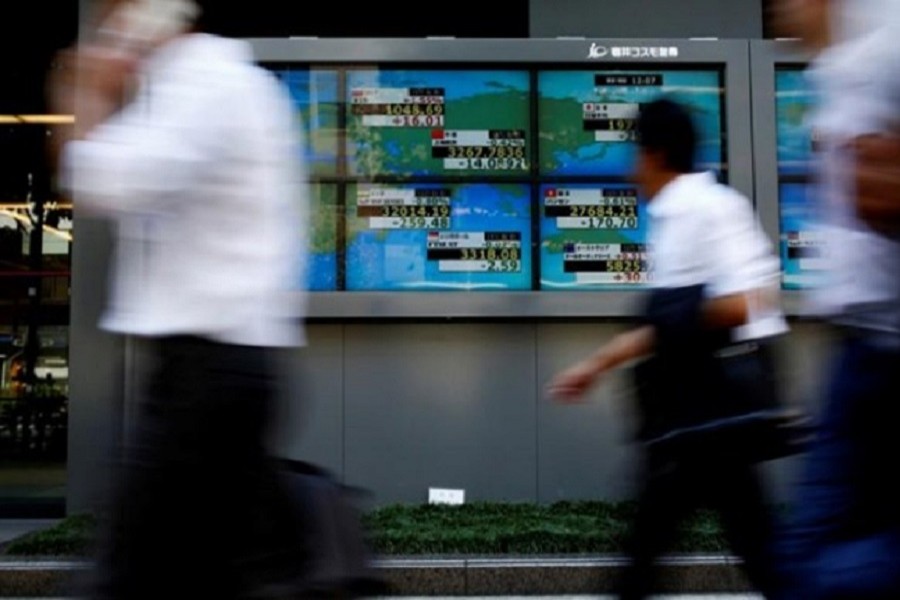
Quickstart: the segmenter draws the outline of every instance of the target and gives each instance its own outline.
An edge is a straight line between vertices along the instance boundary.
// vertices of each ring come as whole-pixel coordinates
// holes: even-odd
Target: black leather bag
[[[803,451],[813,433],[810,421],[803,412],[786,406],[781,398],[776,380],[772,341],[757,341],[740,344],[728,344],[726,335],[709,333],[701,324],[701,308],[704,296],[702,284],[683,288],[665,288],[652,291],[645,309],[644,322],[654,327],[656,334],[656,350],[654,355],[633,368],[642,422],[639,437],[651,449],[685,455],[720,455],[752,461],[770,460]]]
[[[298,531],[302,546],[302,558],[300,585],[295,588],[300,590],[299,598],[357,598],[382,595],[388,592],[388,584],[373,565],[369,544],[354,492],[337,481],[330,473],[310,463],[293,460],[281,460],[281,473],[288,492],[293,501]]]
[[[814,434],[812,422],[806,412],[785,405],[780,399],[771,370],[771,349],[765,344],[751,344],[752,348],[740,349],[741,354],[713,358],[716,372],[709,372],[710,382],[708,402],[719,406],[703,408],[684,406],[705,401],[697,398],[682,398],[668,409],[668,414],[656,420],[654,429],[646,431],[643,440],[647,448],[685,456],[715,453],[721,456],[755,462],[778,459],[804,451]],[[675,398],[655,388],[660,382],[650,383],[647,378],[654,369],[651,363],[635,371],[643,404],[659,404],[666,401],[672,402]],[[647,398],[648,394],[663,394],[663,398]]]

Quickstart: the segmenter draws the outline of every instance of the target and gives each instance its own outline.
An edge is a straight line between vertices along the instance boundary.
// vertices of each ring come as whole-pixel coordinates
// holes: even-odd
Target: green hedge
[[[2,553],[15,556],[83,556],[87,555],[96,530],[96,523],[94,517],[87,515],[76,515],[65,519],[53,527],[21,537],[11,542],[4,548]]]
[[[492,503],[473,503],[460,506],[429,505],[413,506],[402,505],[385,507],[363,514],[363,522],[374,552],[380,555],[499,555],[610,554],[621,553],[625,536],[634,511],[633,503],[561,502],[551,505]],[[93,517],[83,515],[68,518],[55,527],[14,540],[6,549],[6,554],[21,556],[84,556],[89,549],[96,527]],[[699,512],[686,522],[672,551],[690,553],[719,552],[728,550],[716,517],[709,512]]]
[[[561,502],[552,505],[477,503],[455,507],[432,505],[387,507],[366,514],[363,519],[376,553],[388,555],[476,554],[514,554],[523,555],[620,553],[635,508],[632,503],[574,502]],[[699,512],[684,524],[674,551],[685,552],[719,552],[727,549],[717,518],[709,512]]]

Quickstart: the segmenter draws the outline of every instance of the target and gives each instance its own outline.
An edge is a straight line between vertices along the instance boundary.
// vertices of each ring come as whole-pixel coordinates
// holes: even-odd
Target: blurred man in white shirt
[[[749,200],[716,180],[712,173],[694,173],[697,133],[687,109],[666,99],[643,105],[638,118],[639,151],[635,177],[649,203],[649,250],[652,290],[642,326],[614,338],[589,357],[554,377],[549,391],[562,401],[577,401],[594,382],[617,367],[639,359],[646,359],[638,386],[655,391],[639,393],[644,455],[638,509],[628,550],[631,561],[621,582],[620,597],[626,600],[643,599],[654,591],[653,562],[669,545],[681,520],[699,505],[719,510],[734,551],[742,557],[752,584],[766,595],[773,589],[773,571],[769,563],[772,522],[765,488],[754,466],[753,435],[740,425],[763,403],[776,401],[773,358],[768,342],[788,330],[778,302],[779,264],[771,243],[762,231]]]
[[[900,3],[896,0],[780,0],[776,7],[776,23],[782,35],[799,38],[815,57],[807,73],[820,101],[811,119],[819,141],[817,181],[830,267],[826,283],[815,293],[815,304],[833,326],[837,339],[835,363],[826,368],[827,385],[818,436],[809,454],[783,542],[781,558],[788,579],[783,598],[836,599],[900,598],[900,496],[892,479],[898,451],[896,425],[900,420],[900,215],[900,53],[896,47],[900,29]]]
[[[73,107],[77,115],[75,134],[59,151],[61,173],[79,212],[112,218],[118,232],[111,292],[101,323],[104,330],[145,339],[155,361],[127,452],[121,491],[111,510],[111,537],[103,555],[101,597],[129,599],[170,597],[174,593],[188,597],[238,598],[266,583],[264,574],[274,574],[276,554],[290,561],[289,514],[265,449],[265,432],[278,381],[274,349],[304,344],[304,294],[299,282],[305,269],[306,185],[301,151],[303,138],[288,94],[271,74],[255,64],[248,44],[202,32],[203,9],[191,0],[118,0],[95,36],[65,57],[70,70],[53,82],[53,96],[60,108]]]

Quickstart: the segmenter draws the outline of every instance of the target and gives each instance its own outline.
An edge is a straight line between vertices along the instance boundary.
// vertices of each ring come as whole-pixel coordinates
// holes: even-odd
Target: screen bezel
[[[437,70],[443,68],[482,70],[529,70],[535,79],[538,70],[625,70],[631,68],[721,70],[724,89],[723,127],[727,133],[723,148],[728,167],[728,183],[751,199],[754,195],[749,66],[746,40],[598,39],[539,39],[517,40],[493,39],[303,39],[249,39],[257,61],[265,66],[282,69],[300,65],[314,69],[359,68]],[[318,320],[436,318],[497,319],[514,318],[606,318],[633,317],[639,313],[646,292],[643,288],[632,290],[541,291],[538,287],[528,291],[466,292],[310,292],[309,319]],[[638,49],[677,48],[677,57],[663,58],[648,56],[612,57],[611,50],[619,48]],[[536,199],[542,179],[533,181],[531,194]],[[533,204],[533,225],[539,228],[539,220]],[[533,245],[537,247],[540,238],[532,233]],[[539,262],[532,261],[533,270],[539,271]],[[503,178],[508,183],[516,182],[515,178]]]
[[[776,71],[785,68],[802,68],[812,60],[812,56],[798,48],[796,41],[790,40],[757,41],[750,41],[754,150],[754,170],[757,210],[766,233],[776,246],[779,257],[781,256],[781,233],[780,183],[785,182],[798,183],[800,178],[796,176],[783,177],[779,172],[778,161],[777,113],[776,94]],[[783,308],[786,315],[794,317],[815,317],[814,308],[804,300],[806,291],[794,289],[782,289]]]

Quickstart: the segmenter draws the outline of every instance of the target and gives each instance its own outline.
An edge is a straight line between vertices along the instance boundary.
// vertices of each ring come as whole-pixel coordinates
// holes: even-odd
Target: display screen
[[[338,76],[337,71],[296,69],[274,71],[280,80],[286,85],[297,108],[301,125],[306,133],[306,156],[311,176],[328,176],[337,174],[339,129]]]
[[[360,184],[349,186],[346,210],[347,241],[346,282],[347,290],[522,290],[531,288],[531,215],[529,186],[515,184]]]
[[[794,68],[776,69],[776,110],[777,154],[779,175],[805,175],[809,172],[812,153],[812,138],[808,118],[809,112],[813,106],[814,97],[802,69]]]
[[[337,219],[338,211],[338,185],[313,184],[309,186],[310,192],[309,220],[310,224],[308,243],[309,247],[307,274],[307,283],[309,291],[334,291],[338,289],[337,270],[338,260]]]
[[[541,223],[541,289],[558,290],[632,288],[648,283],[648,270],[646,243],[647,219],[646,204],[640,199],[636,187],[624,185],[568,184],[542,185],[540,189]]]
[[[479,175],[523,176],[529,173],[529,159],[532,140],[529,125],[529,75],[527,71],[452,71],[362,70],[347,72],[347,149],[349,172],[353,175],[399,175],[404,176]]]
[[[825,274],[824,254],[825,238],[819,225],[821,221],[816,211],[816,204],[811,197],[813,187],[807,184],[782,183],[780,187],[781,207],[781,238],[780,242],[783,271],[783,288],[788,289],[807,289],[822,284]]]
[[[716,65],[590,65],[591,69],[488,66],[473,69],[408,65],[330,65],[325,69],[301,64],[270,67],[290,92],[305,131],[311,181],[308,283],[310,291],[409,291],[624,290],[645,287],[649,281],[646,203],[631,180],[636,153],[636,120],[643,104],[660,97],[670,97],[688,107],[699,130],[697,165],[728,181],[723,67]]]
[[[667,70],[592,70],[588,71],[543,71],[538,74],[538,89],[540,174],[545,175],[591,175],[625,177],[631,174],[635,157],[635,123],[641,105],[664,95],[684,104],[690,109],[699,130],[698,167],[722,173],[725,163],[723,148],[724,124],[722,112],[723,87],[721,71]]]
[[[809,123],[809,114],[814,105],[814,95],[806,78],[803,67],[792,66],[777,68],[775,74],[776,125],[780,210],[780,244],[784,289],[808,289],[821,284],[825,276],[823,253],[824,247],[823,235],[819,227],[821,220],[818,204],[814,193],[815,187],[810,184],[813,153],[813,140]]]

